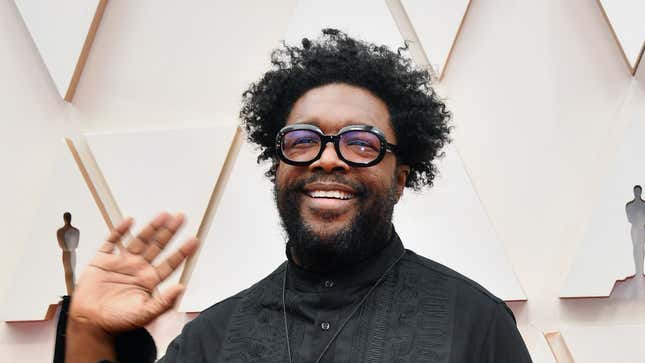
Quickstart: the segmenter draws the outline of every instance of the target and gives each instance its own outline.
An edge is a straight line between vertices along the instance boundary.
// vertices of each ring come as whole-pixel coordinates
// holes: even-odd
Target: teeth
[[[345,200],[350,199],[354,196],[350,193],[344,192],[345,191],[333,190],[324,190],[326,191],[319,190],[316,190],[308,192],[308,195],[314,198],[332,198]]]

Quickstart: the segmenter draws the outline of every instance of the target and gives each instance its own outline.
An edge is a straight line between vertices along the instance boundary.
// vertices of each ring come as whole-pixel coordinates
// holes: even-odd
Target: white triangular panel
[[[71,153],[66,144],[62,141],[57,159],[54,165],[45,190],[42,195],[40,206],[35,214],[31,230],[24,232],[29,235],[25,245],[25,253],[19,264],[9,291],[3,313],[3,320],[22,321],[43,320],[50,305],[60,302],[60,297],[67,294],[62,258],[62,252],[57,240],[57,230],[64,225],[63,214],[69,211],[72,215],[71,225],[80,230],[79,245],[77,249],[76,278],[108,235],[109,230]]]
[[[245,142],[240,150],[218,206],[207,237],[203,244],[186,291],[179,306],[180,311],[194,312],[203,310],[213,304],[249,287],[273,271],[285,260],[285,242],[280,225],[280,221],[273,197],[273,185],[264,175],[264,169],[256,163],[257,153],[252,146]]]
[[[232,125],[206,128],[178,129],[132,132],[86,134],[89,146],[123,216],[133,216],[138,225],[133,229],[135,233],[161,211],[173,213],[181,212],[185,214],[186,222],[166,249],[159,261],[188,238],[197,234],[200,225],[232,140],[235,129]],[[175,273],[165,284],[178,281],[179,274]]]
[[[302,37],[315,38],[319,37],[323,28],[336,28],[343,31],[356,38],[379,44],[383,44],[395,50],[405,45],[403,40],[385,2],[381,0],[377,1],[371,0],[355,0],[351,1],[341,0],[329,0],[325,1],[313,0],[299,0],[290,21],[285,39],[288,44],[300,44]]]
[[[61,96],[65,97],[70,86],[86,38],[100,1],[96,0],[14,0],[46,66]]]
[[[575,363],[597,362],[618,362],[623,363],[642,362],[645,356],[645,325],[616,325],[614,326],[593,326],[571,327],[564,329],[561,333]]]
[[[465,16],[470,4],[470,0],[400,0],[420,41],[428,59],[436,74],[441,78]]]
[[[633,74],[635,73],[637,67],[645,45],[645,23],[642,18],[645,13],[645,2],[641,0],[599,0],[607,19],[624,54]]]
[[[642,139],[645,134],[645,122],[635,118],[628,128],[616,156],[616,165],[607,172],[610,176],[601,192],[599,200],[591,217],[588,228],[572,264],[561,293],[561,297],[604,297],[609,296],[616,281],[624,279],[635,274],[631,234],[631,226],[627,218],[625,207],[628,202],[634,199],[633,186],[638,185],[645,187],[645,170],[642,166],[645,144]]]
[[[463,165],[455,147],[448,146],[444,158],[440,160],[438,166],[440,173],[433,187],[420,193],[406,191],[395,210],[394,223],[406,247],[421,255],[445,265],[476,281],[497,296],[505,300],[525,300],[526,298],[514,272],[502,243],[498,238]]]

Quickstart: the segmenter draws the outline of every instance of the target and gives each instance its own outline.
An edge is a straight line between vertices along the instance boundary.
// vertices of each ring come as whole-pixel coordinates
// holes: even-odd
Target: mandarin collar
[[[332,290],[338,291],[340,289],[368,286],[376,282],[387,268],[403,253],[404,249],[403,245],[396,231],[393,228],[391,240],[380,251],[354,266],[338,271],[326,273],[322,273],[305,270],[298,266],[289,259],[287,262],[288,266],[288,277],[287,285],[289,289],[293,289],[305,292],[320,292]]]

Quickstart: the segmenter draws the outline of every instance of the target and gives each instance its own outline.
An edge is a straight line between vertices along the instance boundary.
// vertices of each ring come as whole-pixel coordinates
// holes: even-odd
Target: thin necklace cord
[[[286,302],[285,304],[286,298],[285,299],[286,291],[286,277],[288,266],[288,262],[285,267],[282,290],[282,305],[283,311],[284,323],[286,338],[286,343],[288,355],[288,363],[292,363],[291,351],[290,347],[288,327],[287,317],[286,310]]]
[[[345,326],[365,302],[372,293],[381,283],[392,269],[401,259],[405,254],[405,251],[392,263],[388,267],[355,307],[353,309],[341,324],[322,351],[315,363],[319,363],[328,349],[329,349],[337,337],[338,337]],[[287,350],[288,356],[288,362],[292,363],[292,357],[289,338],[289,333],[286,310],[286,286],[288,263],[286,264],[283,276],[282,297],[282,303]]]

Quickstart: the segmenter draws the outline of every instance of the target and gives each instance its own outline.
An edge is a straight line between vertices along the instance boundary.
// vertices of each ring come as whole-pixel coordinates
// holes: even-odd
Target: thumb
[[[156,294],[145,304],[144,309],[151,317],[153,319],[159,316],[170,309],[174,306],[178,298],[185,290],[185,285],[178,284],[170,287],[160,294]]]

